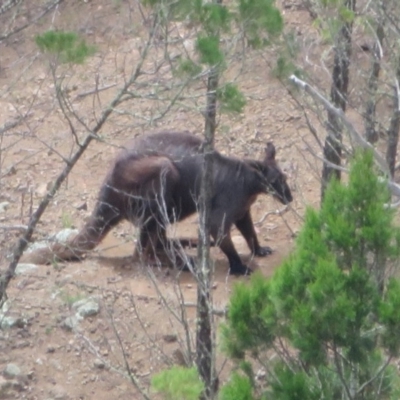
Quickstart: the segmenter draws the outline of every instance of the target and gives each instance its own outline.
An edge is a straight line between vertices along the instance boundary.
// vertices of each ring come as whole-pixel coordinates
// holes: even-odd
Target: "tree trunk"
[[[208,78],[207,91],[207,102],[205,114],[205,138],[203,146],[204,166],[202,173],[199,206],[199,233],[198,252],[199,264],[197,270],[197,326],[196,345],[197,365],[199,373],[205,385],[204,399],[212,399],[217,389],[218,383],[215,370],[213,342],[214,342],[211,290],[212,268],[210,257],[210,232],[209,227],[212,195],[213,191],[212,182],[213,167],[212,162],[212,156],[214,149],[214,140],[216,125],[216,109],[217,103],[216,90],[218,86],[218,70],[213,68]]]
[[[390,173],[392,177],[394,176],[396,160],[397,149],[399,136],[400,122],[400,89],[399,85],[400,79],[400,57],[398,57],[397,63],[396,76],[397,84],[394,88],[394,100],[393,113],[390,122],[388,133],[388,141],[386,155],[386,159],[389,169]]]
[[[367,141],[371,143],[375,143],[378,139],[378,134],[375,127],[376,123],[376,96],[378,84],[378,80],[381,68],[381,54],[382,44],[384,37],[384,32],[383,27],[381,22],[377,28],[376,32],[378,41],[374,46],[372,50],[373,61],[371,74],[368,83],[368,98],[366,106],[364,119],[365,127],[365,133]]]
[[[349,71],[351,52],[352,26],[352,22],[344,23],[338,34],[334,50],[334,64],[332,73],[331,100],[334,105],[340,108],[344,111],[346,110],[349,79]],[[324,146],[324,159],[333,164],[340,165],[341,161],[342,139],[342,124],[335,114],[328,111],[327,134]],[[324,163],[322,174],[321,199],[322,200],[328,183],[333,176],[340,180],[341,175],[339,170],[331,167],[328,163]],[[355,9],[356,0],[346,0],[345,6],[354,13]]]

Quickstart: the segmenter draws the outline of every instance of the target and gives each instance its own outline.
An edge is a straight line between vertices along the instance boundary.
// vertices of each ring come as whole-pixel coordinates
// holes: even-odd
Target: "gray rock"
[[[9,311],[11,307],[11,302],[8,300],[6,300],[0,310],[1,310],[2,313],[5,313]]]
[[[102,360],[98,359],[96,359],[93,364],[95,368],[99,369],[103,369],[105,368],[105,364]]]
[[[61,327],[66,330],[68,331],[72,331],[76,329],[78,326],[79,321],[78,320],[75,316],[70,316],[72,317],[68,317],[61,323]]]
[[[92,298],[87,298],[89,299],[83,299],[76,302],[72,304],[72,309],[76,310],[77,315],[79,318],[79,316],[84,318],[98,314],[100,310],[99,302]]]
[[[30,244],[25,252],[28,253],[38,250],[38,249],[47,248],[49,247],[49,243],[46,241],[39,241]]]
[[[3,372],[4,377],[12,379],[18,377],[21,373],[21,371],[19,367],[15,364],[10,363],[8,364],[7,364]]]
[[[266,373],[265,369],[262,368],[258,370],[256,374],[256,379],[258,380],[262,380],[266,377]]]
[[[77,229],[73,229],[67,228],[60,231],[54,236],[54,240],[57,242],[64,243],[66,243],[71,236],[75,236],[79,231]]]
[[[24,263],[19,263],[16,268],[15,270],[15,274],[18,275],[20,275],[34,271],[38,269],[38,267],[36,264]]]
[[[70,399],[70,398],[65,388],[59,385],[55,385],[55,387],[51,389],[49,393],[51,397],[55,400],[65,400]]]
[[[51,243],[53,242],[66,243],[70,237],[75,235],[79,232],[78,231],[77,229],[71,229],[67,228],[58,232],[57,234],[53,235],[46,240],[42,241],[35,242],[29,245],[25,253],[29,253],[39,249],[46,248],[48,248]]]
[[[0,213],[4,213],[8,208],[10,204],[9,202],[5,201],[3,202],[1,202],[0,205]]]
[[[61,322],[61,327],[68,331],[72,331],[77,329],[79,325],[79,321],[80,321],[84,318],[95,315],[99,313],[100,308],[99,304],[97,300],[92,298],[87,298],[74,302],[71,307],[75,311],[75,315],[68,317]]]
[[[17,317],[5,316],[0,314],[0,328],[3,330],[16,327],[24,327],[26,324],[26,320],[22,319],[24,318]]]

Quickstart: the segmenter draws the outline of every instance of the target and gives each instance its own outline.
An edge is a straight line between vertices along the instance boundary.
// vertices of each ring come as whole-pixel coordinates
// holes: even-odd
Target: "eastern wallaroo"
[[[204,159],[201,153],[202,140],[187,132],[166,132],[144,135],[133,140],[117,156],[101,187],[95,208],[88,221],[74,238],[65,244],[56,243],[48,248],[35,250],[25,256],[27,261],[39,263],[50,263],[53,259],[66,260],[78,259],[98,245],[111,229],[124,219],[130,221],[140,230],[137,248],[147,252],[156,252],[156,248],[166,247],[166,229],[169,224],[182,220],[196,212],[199,196],[201,172],[203,167]],[[265,256],[271,253],[271,248],[260,246],[253,224],[250,212],[250,208],[259,194],[270,193],[282,203],[287,204],[292,201],[292,195],[284,174],[279,168],[275,159],[275,146],[271,143],[267,143],[263,160],[239,159],[223,156],[218,151],[213,152],[212,202],[211,206],[210,231],[214,241],[227,256],[231,274],[246,274],[251,271],[242,263],[231,239],[230,231],[233,224],[239,229],[254,256]]]

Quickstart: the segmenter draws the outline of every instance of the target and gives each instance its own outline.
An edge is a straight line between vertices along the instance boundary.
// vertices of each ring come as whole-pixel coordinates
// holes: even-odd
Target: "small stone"
[[[72,317],[68,317],[61,323],[61,327],[67,331],[72,331],[77,328],[79,322],[77,318],[74,316],[70,316]]]
[[[8,316],[4,316],[0,315],[0,328],[3,330],[12,328],[17,327],[21,328],[25,326],[26,325],[26,321],[22,318]]]
[[[77,210],[80,211],[82,210],[87,211],[88,207],[86,202],[82,204],[77,206],[76,207]]]
[[[55,400],[66,400],[70,398],[67,393],[67,392],[62,386],[58,385],[57,385],[50,390],[50,394],[54,399]]]
[[[77,301],[78,302],[73,303],[72,308],[73,309],[77,311],[77,315],[84,318],[98,314],[100,309],[98,302],[93,299],[89,298],[90,299],[85,299]]]
[[[10,204],[9,202],[5,201],[3,202],[1,202],[0,205],[0,213],[4,213],[8,208]]]
[[[21,370],[20,369],[17,365],[10,363],[11,364],[7,364],[3,372],[4,377],[12,379],[20,375],[21,374]]]
[[[11,306],[11,302],[8,300],[6,300],[0,310],[4,313],[5,313],[10,310]]]
[[[263,369],[259,369],[256,374],[256,378],[257,380],[261,380],[265,378],[266,376],[266,371]]]
[[[55,351],[55,347],[53,345],[49,345],[48,347],[47,345],[47,353],[54,353]]]
[[[177,335],[175,334],[167,334],[163,336],[163,340],[168,343],[172,343],[177,341],[178,339]]]
[[[96,359],[93,364],[95,368],[99,369],[103,369],[105,368],[105,364],[102,360],[98,359]]]

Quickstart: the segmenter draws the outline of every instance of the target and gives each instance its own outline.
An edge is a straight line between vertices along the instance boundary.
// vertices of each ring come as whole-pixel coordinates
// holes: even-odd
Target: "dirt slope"
[[[18,275],[11,283],[3,327],[10,323],[15,327],[0,330],[0,371],[7,369],[6,377],[0,377],[0,398],[43,399],[138,399],[137,390],[126,376],[126,362],[140,378],[145,388],[152,374],[172,362],[183,362],[180,350],[185,339],[176,317],[166,308],[164,301],[172,308],[184,300],[188,323],[193,325],[195,315],[196,287],[192,277],[185,272],[177,279],[172,271],[133,264],[131,258],[134,246],[135,230],[128,224],[122,224],[108,236],[99,249],[82,262],[35,267]],[[71,90],[69,98],[73,107],[80,112],[87,124],[98,118],[97,110],[111,100],[139,56],[138,45],[143,27],[139,25],[139,10],[134,2],[116,1],[71,1],[61,6],[35,26],[0,44],[0,127],[28,111],[30,116],[22,125],[2,136],[0,182],[0,221],[1,269],[7,266],[6,254],[17,236],[19,226],[27,223],[29,216],[63,165],[60,155],[69,156],[75,141],[58,106],[44,57],[38,54],[34,41],[35,34],[53,26],[78,31],[91,43],[96,45],[98,52],[87,64],[64,71]],[[260,240],[274,249],[273,255],[263,259],[249,260],[251,266],[269,277],[293,245],[293,235],[298,231],[305,204],[318,204],[319,188],[317,177],[318,162],[306,152],[302,139],[309,134],[300,113],[282,85],[272,77],[268,60],[269,49],[263,56],[252,56],[239,79],[240,88],[249,99],[244,113],[239,116],[223,116],[219,124],[217,147],[226,155],[260,157],[265,143],[272,140],[278,149],[277,158],[288,175],[295,199],[291,210],[281,216],[270,212],[283,208],[269,197],[261,196],[252,209]],[[149,130],[168,128],[201,132],[203,122],[198,113],[180,107],[150,127],[136,121],[135,116],[153,112],[156,106],[151,100],[142,99],[131,104],[130,115],[116,114],[101,132],[103,141],[94,143],[80,161],[54,200],[39,226],[37,239],[68,227],[79,227],[92,210],[98,189],[110,163],[121,145],[131,137]],[[216,263],[214,292],[215,308],[224,309],[232,286],[239,278],[227,277],[227,259],[215,248],[212,253]],[[286,4],[285,19],[301,33],[308,21],[306,13]],[[196,236],[196,216],[178,225],[177,235]],[[95,305],[87,317],[75,319],[79,306],[76,301],[91,299]],[[249,252],[243,239],[236,230],[233,235],[239,253],[246,259]],[[95,97],[84,94],[93,89],[97,79],[99,87],[108,88]],[[28,18],[31,6],[25,4],[21,18]],[[157,291],[153,280],[159,282]],[[221,376],[226,376],[226,365]]]

